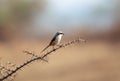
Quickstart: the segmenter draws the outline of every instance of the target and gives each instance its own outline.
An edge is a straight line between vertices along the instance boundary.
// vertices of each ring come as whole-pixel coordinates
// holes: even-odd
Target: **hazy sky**
[[[104,26],[107,27],[109,27],[109,24],[110,26],[113,19],[113,14],[112,16],[113,9],[115,5],[114,4],[114,0],[48,0],[47,7],[46,11],[45,12],[43,16],[42,14],[42,18],[38,15],[35,22],[37,23],[34,23],[38,25],[38,26],[42,24],[43,25],[47,27],[53,27],[53,26],[57,28],[59,28],[61,27],[62,30],[62,26],[77,25],[82,25],[86,24],[95,25],[95,26],[100,28]]]

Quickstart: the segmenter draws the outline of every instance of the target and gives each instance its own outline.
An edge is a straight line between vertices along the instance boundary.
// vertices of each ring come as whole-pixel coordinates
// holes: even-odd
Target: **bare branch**
[[[24,51],[22,52],[32,56],[33,57],[40,57],[35,54],[31,52],[28,51]],[[48,62],[48,61],[44,59],[40,59],[46,62]]]
[[[4,81],[5,80],[9,77],[11,76],[24,67],[29,64],[37,60],[41,60],[45,61],[44,58],[56,51],[64,47],[66,47],[73,44],[80,42],[85,42],[85,40],[81,39],[76,39],[78,40],[74,40],[65,44],[59,46],[46,53],[42,56],[36,56],[36,55],[31,53],[27,51],[24,51],[28,54],[35,55],[35,56],[36,57],[32,58],[24,63],[17,67],[11,72],[7,74],[7,75],[0,79],[0,81]]]
[[[16,66],[15,65],[15,64],[10,63],[12,62],[8,62],[4,65],[3,66],[0,62],[0,78],[1,78],[7,75],[13,71]],[[15,77],[16,73],[15,74],[9,77],[9,81],[13,81]],[[0,79],[0,81],[1,81],[1,80]]]

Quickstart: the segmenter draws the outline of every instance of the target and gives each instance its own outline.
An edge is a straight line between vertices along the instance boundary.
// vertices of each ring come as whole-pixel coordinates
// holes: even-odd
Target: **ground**
[[[17,76],[15,80],[16,81],[120,81],[120,61],[119,56],[120,58],[120,52],[119,47],[120,49],[120,44],[116,44],[116,45],[109,43],[108,43],[101,41],[97,41],[93,42],[88,42],[85,44],[77,44],[70,46],[69,47],[60,49],[60,50],[55,52],[46,58],[49,62],[48,63],[39,61],[33,63],[28,66],[27,66],[20,71],[17,72]],[[15,42],[5,43],[0,43],[0,57],[2,58],[1,62],[5,63],[5,62],[9,61],[13,63],[18,65],[24,62],[29,59],[30,59],[30,56],[29,55],[25,55],[22,51],[24,50],[28,50],[33,52],[37,54],[40,54],[41,50],[46,46],[48,42],[38,41],[13,41]],[[51,48],[47,49],[50,50]]]

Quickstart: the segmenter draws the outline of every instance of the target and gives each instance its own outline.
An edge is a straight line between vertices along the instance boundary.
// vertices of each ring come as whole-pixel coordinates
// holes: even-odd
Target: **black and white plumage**
[[[65,34],[61,31],[58,31],[53,38],[47,47],[42,50],[42,52],[46,50],[48,47],[53,46],[54,48],[55,45],[59,45],[63,35]]]

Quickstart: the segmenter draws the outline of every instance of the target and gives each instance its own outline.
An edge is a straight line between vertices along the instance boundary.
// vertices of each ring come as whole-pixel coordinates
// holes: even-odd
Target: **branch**
[[[15,68],[15,64],[13,64],[9,62],[7,63],[4,65],[3,66],[0,62],[0,75],[1,77],[0,78],[5,77],[3,76],[7,75],[13,71],[13,68]],[[16,73],[15,74],[9,77],[9,81],[12,81],[15,77]],[[1,78],[0,80],[1,81]],[[11,79],[12,80],[10,80],[10,79]]]
[[[9,77],[11,76],[18,71],[27,65],[37,60],[41,60],[45,61],[43,59],[52,53],[64,47],[68,47],[67,46],[83,41],[81,42],[85,42],[85,40],[81,39],[76,39],[78,40],[74,40],[65,44],[59,46],[46,53],[42,56],[36,56],[33,58],[27,61],[19,66],[11,72],[2,78],[0,80],[1,81],[5,80]]]
[[[32,56],[33,57],[39,57],[39,56],[34,54],[34,53],[28,51],[24,51],[22,52]],[[40,59],[46,62],[48,62],[48,61],[44,59]]]

